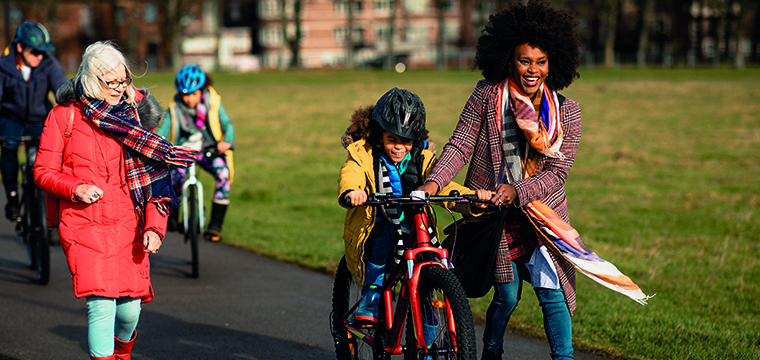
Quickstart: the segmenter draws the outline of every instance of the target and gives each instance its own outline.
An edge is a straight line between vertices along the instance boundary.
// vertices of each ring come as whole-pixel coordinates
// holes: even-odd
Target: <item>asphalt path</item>
[[[190,248],[178,234],[168,234],[158,254],[151,256],[151,274],[156,300],[143,306],[132,356],[135,360],[148,359],[335,359],[334,348],[329,329],[332,278],[218,243],[200,242],[200,278],[190,278]],[[49,285],[42,286],[33,283],[34,273],[28,267],[26,248],[9,222],[0,218],[0,360],[88,359],[86,302],[74,298],[69,272],[60,246],[51,247],[51,276]],[[505,359],[549,359],[548,343],[507,333],[505,343]],[[576,352],[576,359],[589,360],[602,358]],[[482,325],[477,325],[478,352],[481,348]]]

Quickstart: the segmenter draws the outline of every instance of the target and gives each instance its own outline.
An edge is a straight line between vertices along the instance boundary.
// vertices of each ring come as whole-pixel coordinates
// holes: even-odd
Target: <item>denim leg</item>
[[[514,281],[503,284],[495,284],[493,299],[487,310],[485,328],[483,336],[484,347],[492,352],[497,352],[502,349],[506,327],[521,297],[522,285],[521,275],[516,264],[512,261],[512,266],[514,277]]]
[[[20,145],[20,141],[12,140],[7,140],[2,146],[2,151],[0,157],[0,172],[7,197],[12,192],[17,191],[18,185],[19,164],[18,151]],[[19,137],[23,135],[25,130],[24,126],[21,124],[9,119],[0,119],[0,135],[10,137]]]
[[[571,320],[569,309],[567,305],[565,297],[561,289],[554,289],[540,288],[536,287],[534,290],[542,310],[546,335],[550,346],[552,359],[573,359]]]
[[[12,192],[18,192],[18,177],[19,169],[18,148],[10,149],[3,146],[0,156],[0,173],[2,177],[3,183],[6,193],[6,198],[9,197]]]

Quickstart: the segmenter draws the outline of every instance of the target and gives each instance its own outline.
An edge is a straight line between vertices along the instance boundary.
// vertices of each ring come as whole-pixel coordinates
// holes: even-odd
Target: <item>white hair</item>
[[[88,46],[83,54],[81,63],[76,76],[76,82],[82,85],[85,96],[101,100],[105,99],[102,83],[98,77],[102,78],[106,74],[111,72],[120,65],[124,65],[127,77],[134,78],[130,67],[124,56],[111,41],[99,41]],[[134,88],[131,84],[124,90],[124,100],[133,105],[134,105],[135,92]]]

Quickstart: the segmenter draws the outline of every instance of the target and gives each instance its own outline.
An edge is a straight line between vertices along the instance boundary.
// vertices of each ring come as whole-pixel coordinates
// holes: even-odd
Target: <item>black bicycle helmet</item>
[[[420,140],[425,128],[426,115],[424,106],[420,98],[416,95],[405,89],[393,88],[386,93],[379,99],[374,107],[372,114],[372,119],[381,125],[383,129],[399,136],[413,140]]]
[[[52,45],[50,36],[46,28],[40,24],[35,22],[25,20],[17,29],[13,44],[20,43],[24,46],[30,47],[38,51],[45,52],[54,51],[55,47]]]

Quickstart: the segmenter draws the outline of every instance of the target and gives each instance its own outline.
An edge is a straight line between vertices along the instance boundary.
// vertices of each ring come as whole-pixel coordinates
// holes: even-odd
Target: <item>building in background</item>
[[[76,72],[84,47],[98,40],[115,40],[139,70],[174,70],[187,63],[199,63],[204,69],[243,72],[297,67],[306,68],[354,68],[379,67],[401,63],[407,68],[470,68],[475,51],[475,43],[490,14],[516,0],[112,0],[104,1],[82,0],[0,0],[2,4],[0,23],[6,34],[0,42],[5,47],[17,26],[25,19],[42,22],[49,30],[64,70]],[[717,1],[675,0],[668,2],[649,0],[552,0],[555,6],[569,8],[577,14],[583,44],[582,55],[585,66],[630,64],[664,66],[736,66],[760,62],[760,21],[756,21],[760,5],[756,0],[723,0]]]

